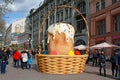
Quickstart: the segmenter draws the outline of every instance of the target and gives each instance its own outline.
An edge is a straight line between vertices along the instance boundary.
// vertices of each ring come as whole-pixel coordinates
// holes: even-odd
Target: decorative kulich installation
[[[42,31],[43,27],[48,16],[54,11],[59,8],[71,8],[71,9],[76,11],[83,19],[86,25],[86,30],[88,34],[88,47],[85,54],[83,55],[74,55],[72,50],[73,48],[74,46],[73,41],[74,43],[73,39],[74,35],[73,37],[74,30],[71,27],[71,25],[62,23],[58,24],[56,24],[52,25],[52,26],[54,30],[50,29],[48,31],[48,55],[40,54],[36,54],[37,63],[38,67],[38,71],[51,74],[75,74],[80,73],[84,71],[85,64],[88,57],[89,40],[90,40],[89,34],[88,25],[86,20],[82,14],[79,10],[71,6],[67,5],[62,5],[60,6],[56,6],[49,11],[48,12],[44,17],[41,25],[39,31],[38,40],[38,44],[39,50],[41,53],[40,48],[40,35]],[[56,32],[58,33],[56,34],[60,36],[59,37],[66,35],[65,36],[64,38],[65,42],[60,42],[60,40],[58,39],[55,40]],[[59,46],[59,43],[61,44],[65,43],[66,44],[63,48],[63,45],[60,49],[64,49],[63,50],[59,50],[60,45]],[[62,25],[64,27],[65,25],[70,28],[69,29],[65,28],[64,29],[60,26],[58,25]],[[71,44],[70,45],[71,47],[66,48],[69,44],[67,44],[67,42]],[[56,43],[51,41],[52,40],[54,40],[58,43],[57,45]],[[65,29],[67,29],[67,32],[62,32],[64,31],[63,30],[65,31]],[[69,31],[72,34],[68,34]],[[65,33],[61,35],[60,34],[60,33]],[[52,43],[52,44],[49,42],[49,41],[53,42]],[[52,47],[53,45],[57,47]],[[58,26],[59,27],[54,27],[54,26]],[[66,51],[65,53],[64,48]],[[69,51],[69,55],[68,52],[68,51]],[[70,51],[68,50],[70,50],[72,51]]]

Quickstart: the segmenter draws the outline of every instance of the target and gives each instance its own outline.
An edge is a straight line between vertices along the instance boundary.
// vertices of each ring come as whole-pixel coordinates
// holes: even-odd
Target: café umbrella
[[[84,50],[88,47],[85,45],[81,45],[83,44],[76,46],[75,45],[74,49],[83,50]]]
[[[104,42],[103,43],[97,44],[93,46],[92,46],[89,48],[93,49],[96,48],[94,49],[106,48],[115,47],[116,48],[120,48],[120,46],[115,45],[110,43]]]

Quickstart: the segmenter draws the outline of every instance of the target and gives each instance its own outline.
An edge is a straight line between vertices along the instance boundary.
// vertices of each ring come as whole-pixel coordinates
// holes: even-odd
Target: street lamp
[[[30,38],[28,39],[29,49],[31,49],[32,43],[32,39]]]

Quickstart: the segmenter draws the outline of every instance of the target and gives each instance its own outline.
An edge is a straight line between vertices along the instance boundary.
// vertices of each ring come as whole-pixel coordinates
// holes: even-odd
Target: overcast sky
[[[34,8],[38,8],[40,3],[41,2],[45,0],[14,0],[14,2],[11,6],[11,4],[8,5],[8,7],[11,11],[7,13],[6,14],[4,18],[7,25],[8,27],[9,25],[10,24],[14,21],[18,20],[22,18],[25,18],[28,14],[30,10],[30,9]]]

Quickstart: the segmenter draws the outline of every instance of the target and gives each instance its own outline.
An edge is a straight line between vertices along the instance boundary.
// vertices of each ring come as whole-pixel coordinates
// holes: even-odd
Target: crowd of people
[[[105,51],[102,49],[96,49],[92,54],[92,66],[98,66],[99,68],[99,74],[102,75],[102,68],[103,70],[103,75],[106,76],[106,63],[107,61]],[[117,79],[117,76],[119,80],[120,80],[120,50],[119,49],[115,49],[117,50],[114,50],[110,57],[110,59],[108,60],[111,64],[111,70],[112,76],[116,77]]]
[[[2,47],[4,48],[0,48],[0,68],[1,74],[4,74],[6,71],[6,67],[9,63],[9,57],[12,57],[13,59],[13,67],[18,68],[22,67],[20,68],[22,69],[30,69],[31,67],[33,58],[35,58],[35,53],[34,51],[25,49],[25,48],[22,50],[21,51],[17,49],[13,50],[8,49],[10,48]],[[99,74],[102,75],[106,76],[106,58],[105,51],[103,50],[98,50],[98,49],[91,55],[93,55],[92,58],[92,66],[99,66]],[[118,77],[119,80],[120,80],[120,50],[114,50],[116,51],[112,51],[114,52],[112,53],[109,61],[111,62],[111,70],[112,76],[117,77]],[[44,51],[43,51],[46,55],[48,52]],[[89,56],[87,62],[88,63],[89,61]],[[102,72],[102,68],[103,70],[103,75]],[[91,54],[90,52],[89,54]]]
[[[0,49],[0,68],[1,74],[5,74],[6,70],[6,67],[9,63],[9,58],[12,57],[13,59],[13,67],[16,68],[20,68],[21,67],[23,69],[30,69],[32,64],[33,58],[35,58],[35,52],[31,51],[33,50],[28,50],[25,48],[22,50],[18,50],[17,48],[14,50],[10,50],[9,48],[5,47],[1,48]]]
[[[20,52],[17,50],[16,49],[13,53],[13,60],[14,66],[15,68],[19,68],[20,62],[21,64],[21,68],[23,69],[27,68],[25,69],[30,69],[31,68],[32,60],[32,51],[30,49],[29,51],[25,49]]]

